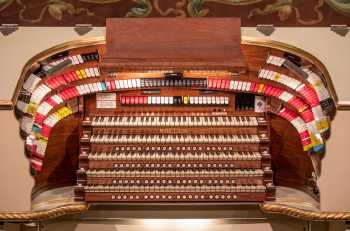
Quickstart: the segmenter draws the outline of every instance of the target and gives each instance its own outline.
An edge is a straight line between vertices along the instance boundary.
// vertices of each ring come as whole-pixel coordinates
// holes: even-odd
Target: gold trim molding
[[[242,38],[242,44],[254,45],[278,49],[284,51],[295,54],[307,60],[316,66],[321,70],[325,77],[328,86],[330,91],[331,96],[335,102],[338,110],[350,110],[350,101],[339,101],[338,97],[333,84],[329,73],[327,69],[323,63],[311,54],[297,47],[280,42],[272,40],[267,39],[244,36]],[[105,43],[105,36],[100,36],[98,37],[94,37],[76,40],[60,44],[43,51],[33,57],[27,62],[22,70],[20,78],[16,86],[15,92],[11,101],[13,106],[10,106],[10,100],[0,100],[0,109],[11,110],[16,103],[20,88],[23,83],[26,74],[36,63],[41,61],[54,54],[68,49],[73,49],[86,46],[100,45]]]
[[[90,206],[89,204],[84,204],[82,205],[69,205],[43,211],[25,212],[0,212],[0,222],[24,222],[41,221],[45,220],[54,219],[66,215],[81,214],[88,211]],[[259,205],[263,213],[270,214],[283,215],[292,217],[298,219],[309,221],[343,221],[350,220],[350,212],[325,212],[309,211],[295,208],[283,205],[275,204],[263,203]]]
[[[48,210],[41,211],[17,212],[0,212],[0,221],[3,222],[22,222],[39,221],[52,219],[60,217],[60,216],[76,214],[81,214],[85,212],[89,209],[89,205],[88,204],[85,204],[81,205],[69,205],[55,208]]]
[[[321,212],[304,210],[277,204],[262,203],[261,205],[260,203],[260,208],[264,213],[271,214],[275,214],[284,215],[292,217],[303,220],[312,221],[334,221],[338,220],[339,221],[343,221],[350,220],[350,212]]]
[[[13,102],[10,100],[0,100],[0,110],[12,110],[14,106]]]
[[[337,110],[350,110],[350,101],[338,101],[337,104]]]

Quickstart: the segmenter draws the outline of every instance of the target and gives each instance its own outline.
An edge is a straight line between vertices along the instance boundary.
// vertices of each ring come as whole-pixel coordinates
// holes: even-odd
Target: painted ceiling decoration
[[[258,24],[272,24],[275,26],[312,26],[327,27],[331,25],[350,24],[350,0],[241,0],[29,0],[0,0],[0,24],[17,24],[21,26],[73,26],[77,24],[90,24],[94,26],[105,26],[105,18],[116,17],[240,17],[242,21],[242,26],[255,26]]]

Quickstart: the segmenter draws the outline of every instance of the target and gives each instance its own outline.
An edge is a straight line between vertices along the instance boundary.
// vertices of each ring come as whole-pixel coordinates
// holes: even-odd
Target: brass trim
[[[262,203],[261,205],[260,203],[260,208],[264,213],[285,215],[299,219],[303,220],[312,221],[331,221],[340,220],[344,221],[346,220],[350,220],[350,212],[323,212],[311,211],[299,209],[292,207],[276,204]]]
[[[89,204],[81,204],[79,205],[68,205],[51,209],[49,210],[40,211],[26,212],[0,212],[0,222],[20,222],[39,221],[57,218],[61,216],[75,214],[81,214],[85,212],[89,209]]]
[[[13,106],[14,106],[11,100],[0,100],[0,110],[13,110]]]
[[[338,101],[337,104],[337,110],[346,111],[346,110],[350,110],[350,101]]]
[[[329,73],[327,69],[323,63],[311,54],[297,47],[280,42],[272,40],[261,38],[250,37],[246,36],[242,36],[242,44],[254,45],[268,47],[272,48],[277,49],[295,54],[307,60],[316,66],[321,70],[325,77],[331,96],[335,102],[339,110],[350,110],[350,101],[340,101],[337,95],[332,81]],[[16,86],[15,91],[13,95],[12,100],[13,105],[15,105],[20,88],[23,83],[26,73],[32,68],[34,64],[58,52],[68,49],[72,49],[86,46],[99,45],[105,43],[105,36],[100,36],[98,37],[94,37],[76,40],[60,44],[43,51],[33,57],[27,62],[22,70],[20,78]],[[0,108],[3,104],[0,100]]]

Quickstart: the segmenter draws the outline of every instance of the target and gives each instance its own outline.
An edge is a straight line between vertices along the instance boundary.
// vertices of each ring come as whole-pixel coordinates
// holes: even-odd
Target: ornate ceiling
[[[243,26],[255,26],[258,24],[272,24],[275,26],[309,26],[326,27],[336,24],[350,24],[350,0],[0,0],[0,24],[18,24],[21,26],[73,26],[76,24],[91,24],[94,26],[104,26],[106,17],[228,17],[241,17]]]

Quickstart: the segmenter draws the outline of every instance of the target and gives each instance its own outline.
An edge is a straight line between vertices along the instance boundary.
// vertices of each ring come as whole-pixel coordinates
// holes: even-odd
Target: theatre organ
[[[330,122],[334,115],[334,103],[320,70],[306,58],[274,48],[240,42],[240,31],[234,19],[164,19],[130,20],[108,20],[106,43],[84,46],[59,52],[33,65],[20,85],[21,89],[17,96],[16,112],[21,121],[21,135],[26,138],[26,149],[36,181],[32,197],[38,197],[43,191],[65,186],[74,186],[75,200],[90,202],[201,202],[274,201],[279,186],[291,187],[318,198],[316,179],[320,173],[320,161],[325,151],[325,141],[329,136]],[[164,31],[156,29],[170,26],[172,31]],[[237,28],[228,32],[226,27]]]

